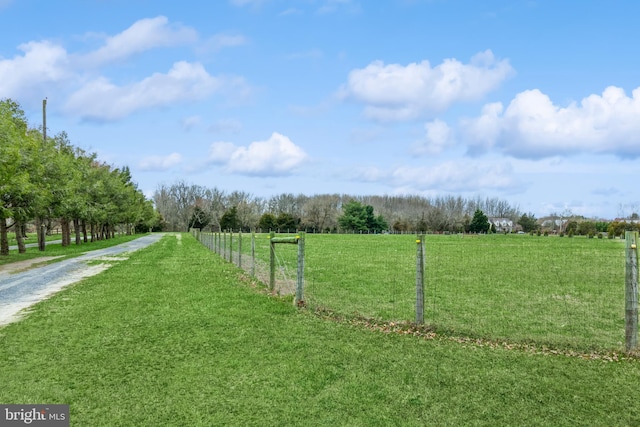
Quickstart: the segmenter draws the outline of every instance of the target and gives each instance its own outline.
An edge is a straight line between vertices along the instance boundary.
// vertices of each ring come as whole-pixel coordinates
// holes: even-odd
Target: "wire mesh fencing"
[[[619,239],[520,235],[427,235],[425,239],[424,296],[424,322],[438,332],[449,335],[581,350],[622,350],[625,342],[625,243]],[[312,309],[327,310],[345,316],[358,316],[384,321],[414,322],[416,318],[416,235],[306,234],[304,269],[304,302]],[[263,282],[269,284],[269,265],[272,248],[267,234],[206,235],[202,232],[201,241]],[[276,266],[276,284],[273,290],[282,295],[295,293],[297,252],[294,245],[278,245],[275,250]]]
[[[624,344],[624,291],[625,285],[624,242],[620,240],[558,237],[504,235],[431,236],[427,244],[427,282],[425,286],[425,321],[450,334],[486,338],[555,347],[564,347],[582,350],[622,349]]]

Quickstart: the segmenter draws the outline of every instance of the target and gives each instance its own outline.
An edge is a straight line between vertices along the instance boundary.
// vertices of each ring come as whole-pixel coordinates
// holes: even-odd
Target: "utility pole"
[[[40,217],[36,222],[38,237],[38,247],[39,251],[45,251],[45,241],[46,237],[44,221]],[[46,109],[47,97],[43,101],[43,150],[45,149],[47,136],[46,135],[46,128],[47,130],[46,121]]]
[[[44,99],[43,100],[43,143],[46,143],[46,132],[47,128],[46,123],[46,110],[47,98],[46,98]]]

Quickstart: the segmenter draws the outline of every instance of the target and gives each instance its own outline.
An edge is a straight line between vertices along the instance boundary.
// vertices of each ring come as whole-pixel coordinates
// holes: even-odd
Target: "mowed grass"
[[[522,426],[633,425],[640,423],[640,409],[635,401],[640,388],[640,364],[636,361],[608,362],[561,356],[545,356],[496,348],[490,348],[369,331],[352,325],[321,319],[308,311],[295,309],[289,300],[269,296],[255,287],[241,272],[185,234],[179,239],[171,234],[101,274],[78,283],[37,306],[25,320],[0,329],[0,403],[67,403],[71,409],[71,425],[100,426],[329,425],[333,426],[514,425]]]
[[[425,322],[444,334],[573,349],[580,351],[624,349],[624,240],[498,234],[494,235],[426,235]],[[416,297],[416,235],[324,235],[307,234],[305,238],[305,299],[311,306],[322,307],[347,315],[363,316],[386,321],[414,321]],[[296,265],[296,245],[276,245],[278,269],[286,272],[290,281],[295,281]],[[266,234],[256,235],[256,256],[266,264],[269,256],[269,241]],[[243,235],[243,252],[246,258],[250,253],[250,235]],[[239,238],[235,235],[234,251]]]

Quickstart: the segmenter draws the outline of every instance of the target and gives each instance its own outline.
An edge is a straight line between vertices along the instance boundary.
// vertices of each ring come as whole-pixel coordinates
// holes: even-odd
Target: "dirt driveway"
[[[26,313],[25,309],[38,302],[52,295],[68,285],[99,273],[112,266],[109,262],[127,259],[127,254],[146,247],[160,240],[165,234],[155,233],[122,244],[107,248],[88,252],[78,257],[54,263],[38,266],[51,260],[56,257],[43,257],[0,266],[0,327],[17,320]],[[89,261],[103,260],[100,264],[93,262],[89,266]]]

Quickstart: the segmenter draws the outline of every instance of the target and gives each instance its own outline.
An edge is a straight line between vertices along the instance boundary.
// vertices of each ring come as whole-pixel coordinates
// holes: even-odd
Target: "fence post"
[[[638,343],[638,246],[638,231],[625,231],[626,246],[625,255],[626,260],[625,277],[625,335],[626,351],[632,351],[637,349]]]
[[[424,324],[424,283],[425,261],[426,257],[425,248],[424,234],[418,234],[416,241],[417,245],[416,260],[416,324]]]
[[[242,266],[242,233],[243,232],[239,231],[238,238],[238,266],[241,270]]]
[[[275,254],[275,243],[272,241],[275,236],[275,232],[271,231],[269,236],[270,248],[270,271],[269,288],[272,292],[275,287],[275,269],[276,265]]]
[[[251,276],[255,278],[255,262],[256,264],[255,255],[255,230],[252,231],[251,240],[251,257],[252,261],[251,266]]]
[[[231,228],[230,232],[229,241],[229,262],[232,263],[233,263],[233,231]]]
[[[304,265],[305,243],[305,232],[299,232],[297,243],[298,247],[297,272],[297,279],[296,294],[294,302],[297,307],[301,307],[304,306]]]

